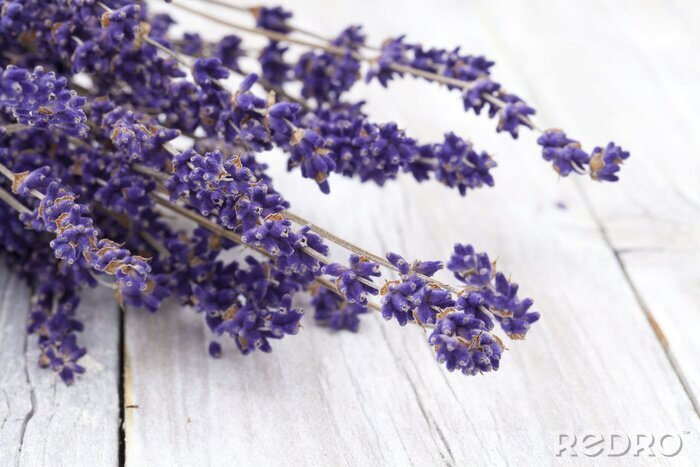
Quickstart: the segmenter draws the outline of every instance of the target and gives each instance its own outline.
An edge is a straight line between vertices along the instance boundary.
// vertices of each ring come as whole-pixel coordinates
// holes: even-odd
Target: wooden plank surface
[[[118,361],[117,340],[119,330],[116,307],[111,292],[105,289],[95,289],[85,293],[78,315],[87,328],[80,336],[80,344],[88,347],[89,352],[80,362],[88,371],[72,386],[66,387],[53,372],[37,367],[39,353],[34,337],[27,338],[25,330],[30,302],[30,290],[2,265],[0,269],[0,410],[0,466],[24,465],[35,466],[113,465],[117,463],[119,439]]]
[[[555,464],[559,434],[679,434],[685,445],[677,458],[644,458],[648,462],[689,464],[700,455],[698,336],[700,329],[700,170],[700,133],[694,130],[699,99],[700,64],[692,58],[700,44],[700,7],[695,2],[602,2],[469,2],[369,1],[321,3],[300,0],[285,3],[295,10],[298,24],[331,35],[353,21],[365,25],[373,43],[402,32],[427,45],[458,45],[497,60],[496,77],[537,107],[542,126],[564,127],[587,145],[603,144],[613,137],[634,153],[618,185],[595,185],[586,180],[558,179],[539,157],[532,133],[515,142],[493,132],[494,122],[463,114],[458,96],[426,83],[406,80],[385,91],[374,85],[358,87],[352,97],[370,99],[370,114],[378,120],[396,120],[422,141],[436,141],[446,129],[469,137],[497,157],[496,186],[461,198],[448,189],[405,179],[381,189],[334,177],[331,196],[321,196],[313,183],[284,172],[281,153],[263,156],[273,165],[277,185],[300,214],[373,251],[398,250],[410,258],[446,259],[454,242],[470,242],[500,258],[498,263],[534,299],[543,317],[526,342],[511,342],[499,373],[473,378],[450,374],[438,366],[421,330],[365,316],[359,334],[334,334],[305,319],[303,332],[275,344],[273,354],[242,357],[225,341],[223,359],[209,359],[206,350],[210,337],[195,312],[172,305],[154,315],[137,310],[126,311],[124,370],[125,452],[127,465],[377,465],[458,465]],[[68,389],[36,365],[36,349],[23,335],[29,294],[17,279],[0,270],[0,465],[98,465],[118,463],[118,316],[107,291],[92,291],[80,308],[87,325],[81,341],[90,347],[87,375]],[[639,465],[640,458],[580,458],[577,463]],[[202,29],[202,24],[188,18],[189,29]],[[207,33],[220,34],[222,29],[206,26]]]
[[[130,310],[127,320],[127,404],[139,406],[127,411],[127,464],[324,464],[552,464],[560,433],[691,434],[685,435],[682,456],[687,462],[699,453],[697,412],[640,303],[638,287],[659,302],[677,276],[672,263],[666,263],[667,281],[644,282],[644,267],[632,268],[642,279],[624,273],[603,222],[616,217],[608,199],[618,197],[618,212],[624,209],[623,194],[644,188],[631,162],[619,186],[592,187],[572,180],[559,180],[539,158],[533,135],[524,135],[518,143],[493,134],[493,123],[463,115],[457,97],[425,83],[407,81],[383,91],[374,86],[358,88],[354,97],[368,96],[373,117],[396,120],[422,140],[437,140],[445,129],[473,136],[476,144],[497,154],[497,187],[462,198],[441,187],[403,180],[381,189],[333,178],[331,196],[321,197],[311,183],[283,173],[280,154],[265,156],[276,168],[277,183],[299,213],[376,252],[396,248],[412,258],[446,258],[454,241],[469,241],[501,257],[500,263],[534,299],[544,318],[525,343],[511,343],[500,373],[474,379],[448,374],[437,366],[421,332],[367,316],[358,335],[328,333],[307,321],[303,333],[279,343],[272,355],[238,356],[230,345],[217,362],[206,357],[207,334],[194,312],[175,307],[154,316]],[[592,2],[571,13],[542,7],[526,14],[509,1],[495,7],[485,2],[445,2],[437,12],[429,3],[413,2],[393,2],[358,2],[329,5],[293,2],[298,24],[329,34],[354,21],[365,24],[375,43],[398,32],[410,31],[412,39],[437,46],[459,44],[498,60],[497,77],[540,107],[547,124],[566,126],[588,143],[613,135],[637,151],[639,133],[624,131],[627,121],[642,118],[639,112],[628,112],[624,99],[601,115],[591,99],[607,95],[605,74],[591,73],[601,84],[595,87],[553,66],[545,67],[552,48],[582,69],[593,69],[599,57],[574,40],[558,43],[559,28],[547,36],[542,26],[577,14],[581,23],[592,23],[601,14],[616,15],[607,22],[633,21],[620,9],[612,11]],[[635,68],[616,67],[616,83],[634,78]],[[603,53],[617,44],[610,38],[597,45]],[[574,113],[567,100],[574,93],[581,104]],[[657,155],[649,153],[649,168],[665,162]],[[670,108],[666,118],[684,118]],[[637,464],[639,459],[629,458],[615,462]],[[648,228],[665,231],[652,219]],[[698,276],[686,269],[691,285]],[[646,56],[646,66],[661,67]],[[617,97],[634,100],[632,92]],[[593,127],[602,120],[605,128]],[[523,72],[533,62],[534,70]]]
[[[697,27],[700,10],[696,2],[648,2],[644,8],[633,8],[629,2],[595,2],[588,13],[543,1],[504,5],[493,2],[484,2],[483,16],[492,36],[504,51],[503,57],[530,84],[528,88],[547,122],[562,122],[576,130],[583,140],[604,144],[613,136],[635,155],[624,168],[623,182],[612,189],[587,183],[577,184],[608,244],[614,251],[649,321],[656,329],[665,351],[699,412],[700,368],[696,357],[700,352],[700,271],[700,133],[695,130],[700,95],[697,91],[700,63],[687,57],[700,46],[700,32]],[[530,34],[532,24],[537,24],[538,34]],[[571,60],[572,55],[581,56],[581,60]]]

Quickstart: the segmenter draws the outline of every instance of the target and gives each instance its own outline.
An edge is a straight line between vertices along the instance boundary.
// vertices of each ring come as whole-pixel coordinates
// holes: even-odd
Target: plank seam
[[[118,329],[118,369],[119,373],[118,380],[118,402],[119,406],[118,413],[118,465],[123,467],[125,465],[126,457],[125,413],[125,324],[124,309],[120,307],[118,309],[119,318]]]
[[[613,254],[625,281],[645,316],[674,373],[678,379],[693,408],[696,416],[700,419],[700,405],[666,341],[662,331],[632,280],[622,259],[620,253],[615,247],[608,234],[602,219],[599,217],[585,191],[576,180],[574,185],[577,192],[582,198],[587,210],[598,229],[605,244]],[[503,45],[502,35],[493,26],[490,13],[483,8],[481,2],[477,2],[477,7],[481,12],[486,21],[485,27],[496,44],[503,52],[504,61],[508,61],[515,74],[520,76],[525,87],[534,98],[537,93],[528,84],[517,62],[513,60],[509,48]]]
[[[35,413],[36,401],[36,395],[34,387],[29,374],[28,365],[29,365],[28,356],[29,334],[25,331],[23,352],[24,354],[24,373],[27,385],[29,387],[30,395],[30,405],[31,403],[30,411],[25,416],[22,423],[20,431],[20,439],[18,449],[18,463],[20,461],[27,427],[30,421],[33,417]],[[28,312],[31,308],[31,302],[27,306]]]
[[[577,192],[579,192],[604,241],[605,245],[610,249],[623,275],[624,279],[631,291],[637,303],[644,314],[647,320],[673,371],[680,383],[692,406],[696,415],[700,420],[700,407],[689,383],[678,363],[659,324],[654,317],[652,311],[647,305],[633,281],[621,256],[620,252],[614,246],[602,221],[597,214],[584,190],[576,183]]]

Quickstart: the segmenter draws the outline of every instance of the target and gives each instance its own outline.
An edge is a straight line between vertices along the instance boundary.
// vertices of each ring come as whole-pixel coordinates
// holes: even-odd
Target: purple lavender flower
[[[85,98],[77,96],[76,92],[68,89],[66,78],[57,76],[54,72],[45,72],[42,67],[37,67],[31,72],[25,69],[9,66],[3,70],[0,66],[0,106],[9,110],[18,122],[38,128],[59,129],[73,136],[85,137],[88,131],[85,114],[81,108],[85,102]]]
[[[115,243],[105,239],[99,240],[97,231],[93,225],[93,220],[88,216],[89,210],[87,206],[75,203],[75,195],[62,189],[57,182],[51,181],[46,188],[36,213],[37,221],[33,225],[57,236],[50,243],[57,259],[65,261],[69,265],[85,260],[92,269],[114,275],[122,298],[126,303],[142,306],[144,297],[152,293],[153,281],[149,278],[150,268],[145,258],[131,255],[129,251],[119,247]],[[30,172],[18,174],[17,179],[31,179],[46,181],[45,169],[41,169],[40,175],[34,178]],[[18,194],[23,187],[19,181],[16,185]],[[157,305],[151,302],[151,306]]]
[[[48,365],[59,374],[61,378],[67,385],[71,385],[74,381],[75,374],[81,374],[85,372],[85,368],[76,363],[86,353],[86,349],[78,346],[76,336],[70,333],[58,346],[53,346],[49,347],[45,354],[48,361]]]
[[[166,37],[169,30],[172,25],[176,24],[176,20],[175,22],[170,15],[163,13],[151,15],[149,23],[150,25],[150,33],[151,37],[161,38]]]
[[[435,283],[427,282],[420,292],[415,312],[415,316],[421,323],[428,324],[434,324],[438,315],[441,311],[454,306],[455,302],[450,291],[444,289]]]
[[[221,335],[225,333],[233,337],[239,349],[243,354],[247,354],[254,350],[259,350],[265,352],[271,352],[270,339],[278,339],[287,334],[294,334],[298,333],[300,326],[299,322],[304,312],[291,307],[291,296],[285,296],[278,307],[261,310],[256,309],[249,303],[241,307],[232,307],[223,314],[221,323],[216,328],[216,334]]]
[[[363,103],[353,105],[340,105],[330,108],[320,109],[313,114],[307,114],[303,122],[308,128],[312,128],[325,139],[325,146],[330,152],[334,165],[334,170],[348,177],[358,176],[362,182],[371,180],[382,186],[388,179],[394,179],[401,170],[405,170],[418,159],[418,152],[415,141],[409,137],[394,123],[376,124],[369,121],[367,117],[361,110]]]
[[[277,213],[283,211],[286,207],[282,198],[278,193],[271,192],[267,185],[257,184],[252,186],[246,197],[240,199],[234,206],[236,217],[241,224],[243,230],[247,231],[258,226],[260,220]]]
[[[302,174],[305,178],[309,178],[315,180],[323,193],[329,193],[330,189],[327,179],[328,175],[335,169],[335,164],[331,156],[331,152],[325,145],[325,140],[319,135],[313,131],[298,129],[293,135],[290,141],[291,153],[288,163],[289,168],[300,166]]]
[[[438,261],[409,261],[391,252],[385,267],[398,270],[398,280],[375,284],[380,265],[354,254],[348,264],[329,263],[323,231],[288,213],[289,203],[276,191],[266,165],[257,159],[259,153],[278,147],[288,154],[288,164],[329,192],[329,174],[335,172],[381,185],[407,171],[420,181],[433,178],[462,192],[492,183],[492,157],[450,132],[437,144],[419,144],[394,122],[376,123],[365,114],[361,104],[343,101],[360,76],[362,60],[372,63],[366,77],[386,85],[395,77],[413,74],[461,93],[465,109],[497,119],[497,130],[518,136],[521,125],[529,126],[534,110],[491,78],[492,60],[453,49],[431,48],[405,42],[403,37],[386,41],[376,62],[359,27],[346,28],[325,50],[305,50],[294,67],[285,60],[285,41],[271,41],[259,57],[264,79],[246,75],[237,90],[229,90],[229,70],[241,73],[239,61],[244,49],[238,35],[207,43],[196,32],[175,40],[168,15],[148,15],[147,3],[118,0],[107,2],[63,0],[59,2],[5,2],[0,11],[0,162],[7,170],[0,215],[5,221],[0,236],[4,259],[35,289],[28,331],[37,336],[41,366],[50,367],[69,384],[83,369],[78,362],[85,352],[76,342],[83,325],[74,317],[81,287],[96,286],[105,274],[115,279],[117,301],[155,311],[165,297],[172,296],[199,312],[214,335],[230,335],[242,353],[271,350],[272,340],[299,332],[302,311],[291,307],[294,294],[328,284],[322,274],[334,277],[337,290],[317,290],[313,300],[316,320],[334,329],[358,330],[359,316],[374,307],[367,297],[380,291],[382,316],[433,328],[429,340],[448,369],[474,374],[498,369],[503,345],[491,332],[497,324],[513,339],[522,339],[540,315],[489,258],[469,245],[457,245],[447,265],[461,284],[456,288],[433,277],[444,265]],[[588,171],[593,179],[614,181],[628,153],[612,143],[589,154],[562,132],[548,131],[540,139],[544,155],[562,175]],[[293,30],[287,10],[261,7],[251,9],[259,27],[286,34]],[[199,223],[196,229],[179,230],[168,223],[175,212]],[[229,254],[244,243],[266,259]],[[172,53],[196,57],[191,71]],[[186,136],[176,142],[191,145],[181,153],[170,144],[181,132]],[[210,342],[210,355],[220,357],[221,345]],[[312,102],[296,103],[297,91]],[[80,97],[68,88],[69,84],[86,96]]]
[[[148,124],[141,121],[136,114],[121,107],[117,107],[102,118],[102,126],[116,147],[125,153],[130,159],[146,160],[149,152],[165,143],[174,139],[180,135],[178,131],[161,127],[154,123]]]
[[[454,277],[468,285],[483,286],[491,282],[495,273],[493,264],[486,253],[477,253],[472,245],[456,244],[452,256],[447,264],[447,268],[454,273]]]
[[[484,77],[477,78],[472,85],[463,91],[462,96],[464,109],[465,111],[472,110],[478,115],[486,104],[493,105],[483,96],[488,95],[493,95],[501,88],[500,84],[493,81],[487,76],[482,76]]]
[[[480,77],[490,75],[490,69],[495,63],[483,56],[466,55],[461,53],[460,46],[444,54],[443,64],[445,68],[443,72],[445,76],[465,81],[472,81],[476,80]]]
[[[491,331],[494,327],[494,314],[488,309],[489,303],[483,298],[483,291],[481,292],[468,292],[459,296],[456,300],[454,305],[456,310],[473,317],[483,322],[484,326],[487,331]]]
[[[336,285],[337,289],[349,303],[357,303],[364,306],[368,303],[367,294],[376,295],[378,291],[366,283],[371,283],[371,277],[377,277],[381,275],[379,271],[379,265],[359,255],[352,254],[349,259],[349,267],[336,263],[332,263],[327,265],[322,268],[323,273],[336,278]]]
[[[386,40],[382,45],[381,50],[381,54],[374,66],[368,72],[366,76],[366,81],[369,82],[373,79],[377,79],[383,87],[387,87],[390,81],[397,76],[403,76],[403,74],[394,70],[391,66],[393,64],[408,65],[406,54],[410,46],[404,43],[405,36],[401,36],[397,38]]]
[[[575,140],[568,138],[564,132],[556,129],[546,131],[539,137],[537,141],[543,148],[542,155],[545,160],[553,162],[554,169],[562,176],[567,176],[573,171],[583,171],[585,167],[589,162],[590,157],[586,152],[582,150],[579,142]]]
[[[292,66],[285,61],[284,55],[289,49],[283,46],[278,41],[270,41],[260,52],[258,58],[262,71],[262,77],[274,86],[280,86],[286,83],[290,79],[292,72]]]
[[[438,271],[444,267],[443,261],[416,261],[410,263],[397,253],[389,252],[386,257],[390,264],[397,268],[398,271],[401,276],[407,276],[413,274],[418,274],[429,277],[433,276]]]
[[[13,191],[23,197],[27,197],[32,190],[41,189],[45,188],[51,180],[50,180],[49,176],[51,172],[51,168],[49,166],[45,166],[30,172],[26,172],[18,175],[15,180]]]
[[[436,347],[436,352],[438,361],[445,364],[449,371],[458,370],[467,375],[471,375],[498,370],[502,351],[502,346],[499,341],[489,334],[484,322],[466,313],[458,312],[452,312],[439,319],[435,328],[429,338],[429,342]]]
[[[164,112],[166,116],[166,121],[168,126],[186,132],[192,132],[201,125],[200,116],[200,94],[196,84],[185,81],[171,83],[168,90],[168,95],[172,96],[172,101],[166,102]]]
[[[344,301],[342,297],[329,290],[321,289],[314,296],[311,303],[315,310],[314,319],[318,322],[326,325],[336,332],[344,329],[353,332],[357,332],[359,325],[359,315],[369,312],[367,308],[357,303],[349,303]]]
[[[246,55],[242,48],[242,41],[240,37],[236,35],[226,35],[216,45],[215,56],[221,60],[223,66],[235,71],[240,71],[238,60],[242,57]]]
[[[220,358],[222,354],[222,350],[221,346],[218,342],[214,341],[213,341],[209,344],[208,349],[208,351],[209,355],[213,358]]]
[[[185,32],[183,36],[182,52],[187,55],[192,56],[196,56],[200,55],[203,50],[204,42],[201,36],[197,33],[189,33]]]
[[[497,165],[490,155],[484,152],[477,153],[470,142],[466,142],[453,133],[447,133],[443,143],[426,148],[421,148],[421,154],[432,152],[438,162],[435,175],[436,179],[450,187],[457,187],[461,195],[465,195],[467,190],[478,188],[484,185],[493,186],[495,181],[489,171]]]
[[[265,7],[263,6],[251,8],[252,13],[256,19],[256,23],[257,27],[283,33],[288,33],[292,30],[286,22],[294,15],[290,12],[285,10],[281,7]]]
[[[271,217],[269,220],[264,220],[262,224],[246,231],[242,237],[244,243],[253,245],[266,251],[275,256],[287,256],[291,254],[295,251],[294,245],[296,242],[296,235],[290,230],[291,222],[282,218]]]
[[[136,4],[129,4],[111,12],[105,12],[102,16],[101,20],[102,26],[107,29],[110,39],[114,42],[118,43],[123,41],[133,42],[140,30],[140,19],[141,7]]]
[[[308,253],[305,249],[310,249],[324,256],[328,255],[329,249],[320,236],[313,232],[309,226],[305,226],[293,235],[294,241],[292,245],[293,250],[291,254],[280,256],[278,260],[278,266],[283,270],[289,270],[301,274],[309,272],[315,275],[321,272],[321,264],[317,258]]]
[[[453,306],[455,302],[450,291],[444,289],[435,282],[431,282],[428,278],[432,276],[445,265],[440,261],[414,261],[411,265],[401,256],[395,253],[387,253],[386,258],[397,269],[401,277],[400,281],[387,282],[380,292],[382,296],[382,314],[385,319],[395,318],[402,327],[409,321],[417,320],[420,324],[433,324],[438,313],[445,309]]]
[[[508,335],[511,339],[524,339],[526,334],[529,329],[531,324],[539,320],[540,316],[539,312],[528,312],[533,303],[532,299],[526,298],[521,301],[517,298],[518,285],[514,283],[509,282],[501,272],[496,274],[493,288],[486,289],[483,293],[483,298],[489,304],[489,309],[499,322],[502,328]]]
[[[629,152],[623,151],[621,147],[617,146],[612,141],[604,148],[596,147],[593,152],[589,161],[590,175],[594,180],[611,182],[618,181],[619,178],[617,174],[623,161],[629,158]]]
[[[499,122],[497,128],[497,132],[505,131],[511,134],[512,138],[517,138],[519,127],[523,125],[531,127],[527,120],[529,116],[534,114],[535,110],[529,106],[517,96],[512,94],[500,93],[499,97],[506,105],[498,112],[499,118]]]
[[[194,61],[193,76],[196,82],[205,88],[211,87],[216,80],[225,79],[229,77],[229,71],[223,66],[222,61],[218,58],[202,58]]]
[[[405,43],[402,36],[396,39],[386,41],[382,47],[381,56],[367,75],[368,81],[376,77],[384,87],[394,76],[403,76],[402,70],[406,67],[436,75],[436,78],[422,74],[415,74],[430,81],[443,82],[450,89],[461,90],[465,110],[472,110],[479,115],[484,105],[489,104],[489,117],[499,116],[498,132],[505,131],[517,138],[521,124],[531,128],[528,117],[536,112],[515,95],[503,92],[499,83],[492,81],[490,77],[490,69],[495,63],[482,56],[463,55],[458,47],[451,51],[436,48],[426,49],[420,45]],[[461,83],[455,84],[450,80],[457,80]]]
[[[295,77],[302,82],[302,97],[315,99],[319,104],[325,102],[337,102],[343,93],[350,89],[360,78],[360,62],[356,57],[356,53],[366,40],[360,26],[352,26],[347,28],[336,38],[332,42],[333,46],[342,48],[347,51],[342,55],[326,52],[308,52],[302,55],[294,69]]]
[[[532,323],[536,322],[540,316],[538,312],[528,312],[533,303],[529,297],[522,300],[517,297],[518,285],[509,281],[503,273],[497,271],[486,253],[477,253],[471,245],[465,245],[457,244],[446,267],[453,272],[455,277],[467,285],[480,287],[481,289],[478,293],[479,299],[472,297],[472,306],[487,307],[489,312],[499,323],[504,331],[513,339],[523,339]]]
[[[416,308],[420,303],[422,296],[422,292],[425,285],[425,281],[416,276],[410,276],[405,280],[388,282],[381,290],[382,298],[382,314],[383,318],[389,320],[393,318],[402,326],[415,319],[414,312]]]

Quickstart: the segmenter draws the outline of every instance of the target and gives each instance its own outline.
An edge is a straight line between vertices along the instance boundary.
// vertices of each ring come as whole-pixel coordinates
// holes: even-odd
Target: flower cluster
[[[289,49],[280,44],[278,41],[270,41],[268,45],[263,48],[258,56],[258,60],[260,64],[262,76],[270,85],[281,86],[289,80],[292,73],[292,67],[285,59],[285,54]]]
[[[207,324],[216,335],[231,335],[242,354],[247,354],[254,350],[271,352],[270,339],[279,339],[287,335],[297,334],[300,328],[300,321],[304,311],[292,307],[291,296],[299,289],[295,281],[269,262],[262,263],[249,256],[245,261],[248,268],[242,268],[237,265],[224,267],[220,262],[216,269],[216,276],[196,286],[194,292],[197,302],[198,311],[205,312]]]
[[[447,87],[461,91],[465,110],[472,110],[478,115],[484,106],[488,106],[488,114],[491,118],[498,116],[497,132],[506,131],[517,139],[520,125],[531,127],[528,117],[535,113],[534,109],[526,104],[516,95],[503,91],[500,84],[491,80],[490,70],[494,63],[482,56],[476,56],[462,53],[458,47],[452,50],[433,48],[427,49],[418,44],[405,43],[404,36],[386,41],[383,45],[381,56],[367,76],[368,81],[376,78],[385,87],[395,76],[403,76],[405,67],[429,73],[423,76],[430,80],[440,77],[448,78]]]
[[[372,284],[371,278],[381,276],[379,265],[365,257],[356,254],[351,254],[348,266],[337,263],[332,263],[323,267],[322,272],[327,275],[336,278],[336,287],[344,299],[350,303],[355,303],[364,306],[368,303],[368,294],[373,295],[377,295],[377,289]]]
[[[281,7],[267,7],[264,6],[251,8],[251,12],[255,18],[257,27],[286,34],[292,30],[287,21],[294,15],[290,12],[285,10]]]
[[[351,26],[346,29],[336,38],[331,43],[332,47],[343,49],[342,55],[326,51],[318,52],[307,52],[301,56],[294,69],[295,78],[302,82],[301,95],[308,99],[313,98],[319,103],[338,101],[343,93],[351,88],[361,76],[360,71],[361,65],[357,57],[357,52],[365,44],[365,36],[362,32],[361,26]]]
[[[152,282],[149,277],[150,267],[145,258],[134,255],[111,240],[99,239],[97,230],[94,226],[89,207],[75,202],[76,198],[74,194],[63,189],[58,181],[50,181],[41,195],[41,200],[34,214],[24,216],[24,220],[32,227],[55,234],[56,238],[49,242],[57,259],[64,261],[69,265],[83,260],[88,267],[98,272],[114,275],[119,293],[125,304],[141,304],[142,296],[149,295],[152,290]],[[13,183],[14,192],[25,197],[42,186],[49,180],[47,167],[43,167],[32,172],[23,172],[15,175]]]
[[[28,331],[37,337],[41,366],[52,369],[68,384],[86,370],[78,363],[86,351],[77,340],[83,326],[76,315],[81,289],[101,284],[114,289],[118,303],[156,312],[165,298],[173,297],[198,312],[215,338],[207,352],[219,358],[224,348],[218,341],[228,337],[242,354],[270,351],[275,340],[300,332],[305,291],[312,293],[313,318],[333,330],[359,330],[360,316],[375,311],[402,326],[411,322],[424,329],[440,363],[469,375],[497,370],[505,347],[495,333],[501,331],[513,339],[523,339],[539,317],[529,298],[519,298],[518,286],[497,270],[487,255],[459,243],[446,266],[460,283],[454,287],[439,280],[442,261],[408,261],[393,252],[382,258],[347,242],[297,216],[275,185],[259,154],[276,148],[286,154],[288,165],[329,193],[329,174],[336,173],[381,185],[405,172],[419,181],[435,180],[462,193],[493,184],[494,159],[451,131],[438,143],[418,143],[398,122],[375,122],[358,102],[347,101],[348,92],[363,78],[386,85],[395,78],[412,74],[460,91],[465,109],[499,119],[497,129],[517,137],[522,126],[534,129],[532,108],[491,78],[492,62],[484,57],[406,43],[403,37],[385,42],[379,51],[368,46],[361,26],[351,26],[330,41],[306,31],[313,39],[299,41],[289,12],[278,7],[251,7],[257,28],[247,28],[270,39],[257,56],[262,78],[246,69],[244,41],[233,33],[210,43],[195,31],[178,36],[172,29],[173,19],[165,14],[151,15],[146,3],[126,0],[33,2],[0,0],[0,214],[4,220],[0,235],[4,260],[34,288]],[[595,180],[615,181],[627,153],[613,143],[588,153],[560,130],[548,130],[539,137],[543,157],[562,175],[585,171]],[[331,248],[341,250],[348,261],[331,262]],[[301,54],[292,54],[295,45],[307,47]]]
[[[315,295],[311,303],[315,310],[314,319],[318,322],[326,325],[336,332],[345,329],[357,333],[360,322],[359,315],[367,313],[369,311],[367,307],[357,303],[351,303],[346,301],[340,296],[332,291],[325,289],[319,289]]]
[[[428,158],[432,155],[438,161],[435,178],[450,187],[456,187],[463,196],[468,189],[474,189],[485,185],[494,186],[494,180],[489,171],[497,165],[490,155],[484,152],[479,153],[475,151],[471,142],[466,142],[453,133],[447,133],[443,143],[429,147],[422,147],[420,152],[422,156]]]
[[[398,271],[402,280],[387,282],[382,289],[382,314],[385,319],[396,319],[402,327],[409,321],[415,320],[422,324],[434,324],[438,313],[442,310],[453,306],[454,302],[450,292],[437,283],[432,281],[430,277],[443,267],[442,262],[436,261],[423,262],[417,261],[411,265],[402,257],[395,253],[389,253],[386,258]]]
[[[497,118],[496,131],[509,133],[513,138],[517,138],[521,127],[537,129],[531,119],[536,110],[515,94],[505,91],[502,85],[493,79],[492,70],[495,63],[481,55],[466,54],[458,47],[452,49],[425,47],[419,44],[407,42],[404,35],[384,41],[377,56],[363,54],[368,50],[375,50],[367,46],[360,26],[350,26],[337,37],[302,55],[294,66],[294,77],[289,74],[290,64],[285,61],[282,53],[271,53],[275,50],[287,51],[277,40],[273,41],[274,47],[260,55],[261,66],[275,84],[281,85],[294,79],[301,83],[303,97],[315,99],[318,111],[329,102],[337,105],[342,94],[353,86],[362,74],[362,62],[370,64],[364,75],[367,82],[376,80],[386,88],[394,78],[410,75],[445,85],[448,89],[460,91],[465,111],[472,111],[479,116],[484,108],[489,118]],[[566,176],[573,170],[562,169],[568,159],[577,167],[577,172],[586,173],[586,164],[582,161],[583,155],[590,160],[598,151],[588,154],[581,150],[579,143],[564,136],[552,138],[549,133],[556,130],[547,130],[540,139],[545,160],[554,161],[555,167],[561,175]],[[263,35],[267,30],[285,34],[289,37],[288,42],[308,46],[308,42],[297,42],[291,35],[297,30],[288,23],[293,14],[278,8],[254,8],[253,13]],[[600,162],[588,172],[594,180],[617,181],[617,175],[610,175],[625,157],[609,155],[607,163]],[[552,154],[552,149],[559,149],[572,143],[576,145],[580,153],[574,153],[568,148],[563,155]],[[597,168],[601,164],[605,166],[605,170]],[[620,154],[628,154],[620,149]],[[562,164],[556,163],[563,158]]]
[[[81,108],[86,99],[78,96],[76,91],[69,89],[66,78],[57,76],[55,72],[47,72],[40,66],[35,67],[33,71],[11,65],[4,68],[0,67],[0,106],[8,110],[18,122],[38,128],[57,129],[74,136],[85,136],[87,132],[86,117]]]
[[[135,113],[122,107],[116,107],[102,117],[101,126],[108,131],[109,137],[115,146],[133,160],[147,160],[153,151],[158,149],[165,143],[175,139],[179,134],[178,130],[164,128],[153,122],[142,122]]]
[[[435,346],[438,360],[446,365],[447,369],[451,371],[457,369],[468,375],[492,371],[499,368],[503,348],[501,342],[494,336],[488,333],[485,323],[468,312],[457,312],[449,314],[440,320],[429,338],[429,342]]]
[[[513,339],[523,339],[528,331],[531,324],[537,321],[541,315],[537,312],[528,311],[534,302],[529,298],[520,300],[517,295],[518,285],[509,281],[503,273],[496,270],[495,266],[486,253],[476,252],[473,246],[457,244],[447,265],[448,269],[453,272],[454,276],[470,288],[478,288],[480,300],[487,304],[489,310],[504,331]]]

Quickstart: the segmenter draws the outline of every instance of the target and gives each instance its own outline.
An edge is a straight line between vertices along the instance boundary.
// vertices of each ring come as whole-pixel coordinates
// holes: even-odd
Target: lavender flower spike
[[[349,261],[349,267],[336,263],[332,263],[321,268],[323,273],[336,278],[336,285],[338,290],[347,301],[351,303],[357,303],[364,306],[368,303],[367,294],[376,295],[378,290],[368,285],[371,281],[371,277],[376,277],[380,276],[379,265],[362,256],[351,254]]]
[[[595,148],[589,161],[590,175],[594,180],[609,181],[613,182],[619,179],[617,173],[620,169],[620,165],[630,156],[629,152],[623,151],[621,147],[617,146],[611,141],[604,149],[599,147]]]
[[[197,32],[182,34],[168,15],[150,13],[148,2],[75,0],[49,2],[0,0],[0,217],[0,248],[3,260],[34,289],[27,332],[37,337],[40,366],[50,369],[69,385],[85,371],[78,337],[84,326],[75,315],[82,289],[99,285],[113,288],[117,302],[156,312],[168,296],[199,314],[213,335],[207,353],[220,358],[225,336],[244,354],[271,351],[275,340],[300,333],[304,305],[311,306],[315,321],[334,330],[359,331],[360,316],[373,311],[400,325],[419,325],[447,370],[474,375],[498,370],[504,349],[497,332],[517,341],[529,335],[540,317],[531,300],[483,253],[466,244],[456,244],[446,267],[457,281],[441,282],[442,261],[408,261],[398,254],[375,255],[296,215],[274,180],[266,162],[273,150],[283,153],[288,170],[296,170],[328,194],[332,172],[381,186],[408,173],[418,181],[445,185],[462,194],[493,184],[494,158],[448,128],[439,142],[419,141],[397,121],[376,122],[366,113],[357,81],[377,79],[383,87],[398,77],[411,76],[433,82],[459,94],[465,111],[494,119],[497,130],[518,138],[523,127],[540,132],[533,119],[534,109],[495,80],[492,60],[459,49],[428,47],[406,41],[403,36],[386,41],[380,49],[367,45],[363,28],[351,25],[333,39],[291,25],[291,12],[278,7],[233,8],[254,15],[256,27],[245,27],[178,2],[179,8],[266,37],[268,44],[256,58],[264,80],[245,68],[256,64],[242,58],[250,47],[235,34],[212,40]],[[599,181],[615,181],[629,153],[613,143],[589,151],[561,130],[544,130],[538,140],[543,156],[562,177],[577,171]],[[347,263],[330,260],[335,254],[350,258]]]
[[[6,107],[18,122],[38,128],[59,129],[73,136],[83,137],[87,135],[88,128],[85,123],[87,119],[81,108],[87,100],[68,88],[66,78],[57,76],[54,72],[47,72],[41,67],[35,67],[32,72],[11,65],[3,69],[0,65],[0,107]]]

